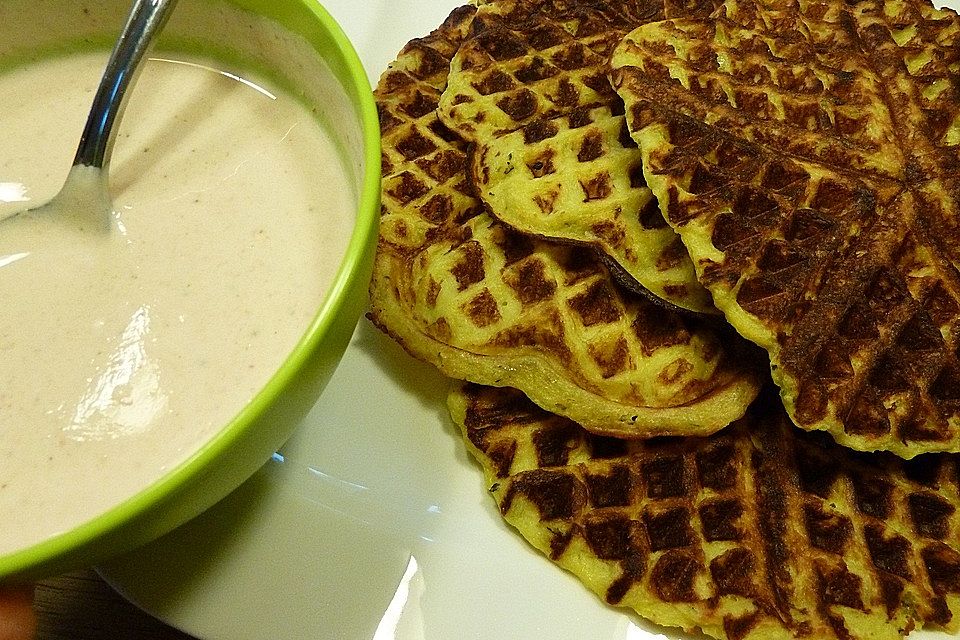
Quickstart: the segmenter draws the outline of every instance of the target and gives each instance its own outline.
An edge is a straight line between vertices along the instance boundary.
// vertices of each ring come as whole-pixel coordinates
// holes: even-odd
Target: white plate
[[[446,382],[434,369],[415,361],[363,319],[341,364],[319,402],[291,441],[257,475],[216,507],[161,540],[101,569],[101,573],[129,599],[164,621],[205,640],[259,640],[265,638],[363,640],[531,639],[535,638],[617,640],[663,637],[663,631],[605,605],[570,576],[539,555],[502,521],[485,489],[480,468],[468,455],[445,409]],[[352,38],[373,82],[405,43],[436,28],[458,0],[326,0],[324,4]]]

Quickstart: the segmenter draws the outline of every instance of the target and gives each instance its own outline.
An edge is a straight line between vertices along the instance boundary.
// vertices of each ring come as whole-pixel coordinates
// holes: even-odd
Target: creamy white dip
[[[93,229],[95,218],[41,215],[0,222],[0,522],[0,554],[26,547],[83,522],[143,489],[186,458],[239,412],[282,362],[307,327],[333,277],[351,231],[355,195],[334,146],[309,109],[254,78],[238,78],[190,61],[150,60],[134,89],[117,139],[109,178],[114,210],[110,232]],[[67,175],[79,135],[107,54],[91,53],[41,61],[0,74],[0,218],[13,210],[42,204],[57,192]]]

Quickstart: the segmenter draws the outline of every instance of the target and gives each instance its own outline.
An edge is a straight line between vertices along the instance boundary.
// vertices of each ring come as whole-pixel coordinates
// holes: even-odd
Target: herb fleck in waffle
[[[795,430],[776,398],[763,398],[744,419],[713,437],[625,441],[592,435],[571,421],[543,411],[515,390],[465,385],[452,389],[449,402],[454,421],[460,425],[471,452],[479,461],[502,516],[535,547],[577,577],[609,604],[631,608],[648,620],[729,640],[789,638],[860,640],[894,639],[923,626],[957,632],[960,609],[960,504],[957,456],[935,453],[908,462],[887,454],[861,455],[838,445],[827,436]]]
[[[806,430],[827,430],[841,443],[860,450],[888,450],[907,458],[927,451],[960,451],[960,363],[957,356],[960,321],[960,181],[960,93],[960,21],[953,11],[935,9],[924,0],[869,0],[848,4],[837,2],[765,5],[735,0],[711,20],[679,19],[639,27],[624,40],[613,56],[612,80],[625,101],[629,126],[642,151],[645,176],[671,226],[678,231],[717,307],[741,334],[768,350],[775,379],[791,419]]]
[[[417,357],[431,363],[450,376],[486,384],[522,387],[537,402],[604,432],[636,438],[665,433],[712,433],[741,416],[759,386],[752,357],[738,352],[742,345],[709,322],[675,313],[617,287],[594,253],[581,247],[557,245],[517,233],[484,213],[466,185],[466,143],[437,119],[435,108],[447,74],[444,66],[469,31],[473,8],[458,10],[430,37],[411,42],[385,73],[376,91],[383,130],[384,152],[383,222],[371,287],[371,319]]]

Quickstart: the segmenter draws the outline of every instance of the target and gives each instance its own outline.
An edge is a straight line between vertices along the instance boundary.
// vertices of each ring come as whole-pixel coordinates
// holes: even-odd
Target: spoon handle
[[[125,94],[141,67],[146,53],[155,37],[159,33],[178,0],[134,0],[122,32],[112,52],[101,80],[76,152],[73,164],[101,168],[105,168],[109,163],[115,133],[114,126],[119,120],[121,112],[126,103]]]

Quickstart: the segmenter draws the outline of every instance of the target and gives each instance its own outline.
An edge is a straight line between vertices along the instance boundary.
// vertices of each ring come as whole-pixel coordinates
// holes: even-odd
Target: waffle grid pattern
[[[960,451],[960,363],[957,358],[960,291],[957,242],[959,121],[960,21],[952,12],[936,10],[924,2],[869,0],[852,5],[833,2],[765,7],[753,2],[731,2],[715,21],[679,20],[644,26],[629,35],[614,57],[613,81],[627,103],[628,123],[642,150],[647,180],[694,260],[701,280],[736,330],[768,350],[787,410],[801,428],[828,430],[843,444],[862,450],[887,449],[907,458],[926,451]]]
[[[623,4],[598,0],[572,3],[559,0],[508,0],[486,5],[478,13],[475,36],[466,42],[452,61],[449,85],[441,100],[440,113],[445,122],[471,141],[480,140],[498,132],[512,131],[530,121],[567,113],[576,108],[613,104],[617,99],[606,77],[607,62],[614,47],[631,27],[662,16],[662,4],[653,0],[632,0]]]
[[[627,406],[668,407],[681,406],[709,394],[718,381],[727,382],[719,336],[680,314],[667,312],[643,297],[630,294],[614,286],[605,267],[590,254],[573,247],[549,244],[517,234],[486,216],[475,217],[465,225],[462,241],[432,246],[417,256],[410,276],[417,296],[414,301],[434,339],[473,353],[495,355],[531,353],[560,376],[575,378],[576,384]]]
[[[524,233],[588,244],[611,258],[610,266],[626,286],[639,282],[638,293],[646,291],[679,307],[703,313],[716,313],[707,291],[697,283],[693,265],[677,234],[667,225],[643,177],[640,154],[627,129],[625,116],[606,107],[575,110],[571,114],[547,120],[536,120],[515,131],[479,141],[470,166],[479,197],[497,218]]]
[[[465,385],[450,392],[451,412],[483,468],[502,515],[542,552],[572,572],[610,604],[634,608],[644,618],[721,638],[896,638],[924,625],[956,632],[960,605],[958,466],[956,457],[937,453],[909,462],[886,455],[866,457],[834,444],[829,438],[795,430],[773,398],[728,430],[711,437],[628,442],[593,436],[568,420],[543,412],[517,391]]]
[[[476,8],[465,5],[454,11],[441,27],[428,36],[408,43],[384,73],[375,91],[380,118],[382,141],[382,185],[381,242],[390,244],[390,250],[401,253],[415,252],[430,238],[479,213],[479,204],[466,177],[467,145],[438,119],[436,108],[446,83],[450,59],[468,33]]]
[[[622,37],[635,26],[670,15],[707,15],[715,8],[713,0],[692,0],[686,3],[660,0],[630,0],[624,3],[605,0],[506,0],[485,5],[478,12],[472,35],[454,56],[448,86],[441,98],[439,112],[443,122],[480,147],[473,168],[502,152],[508,154],[520,145],[517,129],[524,129],[524,144],[535,130],[539,147],[576,141],[585,120],[591,119],[596,126],[612,131],[619,123],[598,121],[602,114],[614,120],[623,109],[607,78],[609,55]],[[670,230],[644,227],[643,219],[655,223],[660,216],[648,196],[628,210],[601,206],[621,191],[605,192],[610,183],[600,172],[581,181],[584,197],[575,203],[574,192],[557,188],[556,177],[533,170],[534,176],[506,175],[488,166],[473,174],[481,197],[493,215],[522,231],[556,240],[582,243],[596,248],[625,287],[651,294],[677,307],[701,313],[716,314],[708,293],[697,281],[688,254]],[[500,183],[507,194],[526,193],[538,206],[527,207],[527,202],[514,203],[485,189],[491,180]],[[569,131],[552,141],[545,134],[565,117],[573,124]],[[604,158],[593,159],[609,173],[617,172]],[[640,195],[640,190],[623,189],[623,197]],[[583,168],[582,161],[565,167],[567,171]]]

